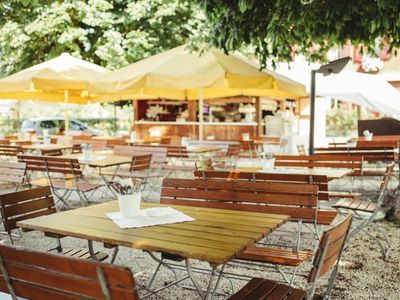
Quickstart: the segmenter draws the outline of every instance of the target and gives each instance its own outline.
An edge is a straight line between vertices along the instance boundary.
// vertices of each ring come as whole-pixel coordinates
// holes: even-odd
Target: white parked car
[[[58,134],[65,130],[65,119],[62,117],[42,117],[40,118],[36,118],[28,119],[24,120],[21,126],[21,132],[23,133],[27,132],[34,133],[39,137],[43,136],[43,131],[44,129],[48,130],[49,134]],[[83,123],[79,121],[74,119],[70,119],[69,124],[69,131],[81,131],[88,134],[95,136],[101,135],[100,131],[96,129],[89,127]]]

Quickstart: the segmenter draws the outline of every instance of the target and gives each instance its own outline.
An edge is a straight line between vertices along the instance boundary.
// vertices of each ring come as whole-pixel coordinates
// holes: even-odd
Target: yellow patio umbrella
[[[55,58],[23,70],[0,80],[0,99],[33,100],[38,100],[50,102],[58,102],[84,104],[94,100],[98,101],[105,100],[101,95],[89,94],[88,89],[88,82],[97,76],[111,72],[100,66],[71,56],[66,53],[64,53]],[[67,106],[65,112],[65,130],[67,131],[69,126]]]
[[[307,96],[305,86],[286,77],[267,70],[260,71],[258,66],[251,61],[234,54],[227,55],[216,49],[212,49],[202,54],[192,53],[184,45],[150,57],[110,73],[105,76],[98,76],[90,85],[90,91],[102,94],[108,94],[112,97],[118,95],[124,97],[131,94],[137,95],[141,93],[165,98],[181,100],[199,100],[199,90],[202,89],[203,99],[243,95],[250,96],[264,96],[292,98]]]
[[[115,100],[119,97],[126,99],[130,95],[147,94],[169,99],[186,100],[199,100],[200,116],[200,133],[202,133],[202,117],[203,99],[237,96],[263,96],[287,98],[297,98],[307,96],[305,86],[286,77],[267,70],[259,70],[259,66],[248,60],[234,54],[228,55],[217,49],[212,49],[203,53],[192,53],[184,45],[165,52],[152,56],[103,76],[97,77],[90,85],[90,91],[96,93],[107,94]]]

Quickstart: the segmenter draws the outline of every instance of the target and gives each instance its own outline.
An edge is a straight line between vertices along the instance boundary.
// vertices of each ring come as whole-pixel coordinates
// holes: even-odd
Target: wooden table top
[[[68,158],[74,158],[78,159],[81,164],[83,164],[96,168],[102,168],[114,166],[131,163],[132,159],[130,156],[125,156],[115,155],[111,153],[103,153],[99,152],[101,153],[95,153],[93,154],[91,159],[89,160],[85,160],[82,153],[66,155],[61,157]]]
[[[222,148],[221,147],[211,146],[191,146],[186,148],[189,153],[199,154],[211,152],[214,152],[222,150]]]
[[[196,219],[195,221],[139,228],[121,229],[110,219],[104,213],[118,211],[117,201],[110,202],[58,213],[18,222],[18,227],[90,240],[148,251],[161,252],[178,255],[187,258],[200,260],[215,264],[223,264],[233,259],[238,252],[248,245],[253,244],[287,221],[290,216],[280,215],[195,207],[183,206],[170,206]],[[157,207],[165,205],[152,203],[142,203],[141,208]]]
[[[70,144],[52,144],[48,145],[40,144],[32,144],[30,145],[22,145],[21,148],[25,150],[61,150],[72,149],[74,145]]]
[[[301,167],[297,168],[281,168],[281,167],[268,170],[264,170],[260,167],[250,167],[248,168],[236,168],[231,172],[258,172],[276,174],[287,174],[310,175],[318,175],[327,176],[329,180],[338,179],[343,177],[351,173],[352,171],[351,169],[347,169],[337,168],[339,169],[331,168],[305,168]]]

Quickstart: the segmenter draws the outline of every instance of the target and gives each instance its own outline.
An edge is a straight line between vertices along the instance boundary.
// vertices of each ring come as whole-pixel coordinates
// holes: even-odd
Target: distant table
[[[63,150],[72,149],[74,145],[70,144],[52,144],[48,145],[42,144],[32,144],[30,145],[23,145],[20,147],[24,150],[28,150],[32,151],[37,150]]]
[[[343,177],[351,173],[352,171],[351,169],[319,168],[276,168],[272,169],[264,170],[260,167],[251,167],[247,168],[236,168],[231,172],[257,172],[271,174],[291,174],[304,175],[327,176],[329,180],[338,179]]]
[[[188,275],[202,296],[206,296],[199,286],[196,278],[190,270],[190,258],[210,263],[213,269],[220,265],[224,265],[234,258],[236,254],[247,246],[255,243],[286,222],[290,216],[250,212],[170,205],[174,208],[196,219],[195,221],[130,229],[121,229],[110,219],[104,213],[118,211],[117,201],[110,202],[58,213],[18,222],[17,226],[22,228],[84,239],[91,241],[96,241],[116,246],[123,246],[143,250],[151,253],[160,252],[181,256],[186,259]],[[164,205],[151,203],[142,203],[141,208],[159,207]],[[212,284],[214,272],[209,276]],[[214,284],[216,289],[219,284]]]
[[[198,154],[202,154],[206,153],[219,151],[223,149],[224,148],[212,146],[191,146],[186,148],[189,153]]]

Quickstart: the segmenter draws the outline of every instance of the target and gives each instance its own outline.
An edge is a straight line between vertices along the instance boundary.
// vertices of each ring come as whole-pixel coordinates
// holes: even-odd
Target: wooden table
[[[82,153],[79,153],[61,156],[64,158],[69,158],[78,159],[80,163],[94,168],[103,168],[117,166],[124,164],[126,164],[131,163],[132,159],[130,156],[127,156],[115,155],[111,153],[94,152],[91,157],[91,159],[87,160],[84,158]]]
[[[121,229],[106,216],[106,212],[118,211],[118,205],[116,201],[107,203],[71,210],[18,222],[17,226],[27,229],[41,231],[46,233],[57,234],[110,244],[116,246],[123,246],[151,252],[161,252],[180,256],[187,260],[194,259],[208,262],[213,268],[225,264],[234,258],[237,253],[248,245],[253,244],[286,222],[290,216],[270,214],[181,206],[170,206],[185,213],[196,219],[195,221],[131,229]],[[164,205],[151,203],[142,203],[141,208],[156,207]],[[188,273],[190,278],[190,268]]]
[[[23,145],[20,147],[24,150],[28,150],[32,151],[37,150],[63,150],[72,149],[74,145],[70,144],[52,144],[48,145],[40,144],[32,144],[30,145]]]
[[[350,169],[345,169],[323,168],[301,168],[303,167],[295,168],[276,168],[268,170],[264,170],[260,167],[251,167],[247,168],[236,168],[231,172],[258,172],[274,174],[286,174],[309,175],[318,175],[327,176],[329,180],[338,179],[343,177],[351,173],[353,171]]]
[[[197,154],[202,154],[212,152],[216,152],[222,150],[222,148],[221,147],[211,146],[190,146],[192,147],[187,147],[187,151],[190,153]]]

